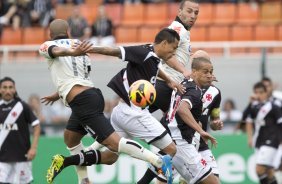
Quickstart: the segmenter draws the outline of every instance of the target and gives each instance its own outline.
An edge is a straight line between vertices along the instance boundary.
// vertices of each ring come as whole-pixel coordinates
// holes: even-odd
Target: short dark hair
[[[194,3],[199,3],[199,0],[183,0],[180,2],[179,9],[183,9],[185,2],[188,1]]]
[[[261,82],[268,82],[272,84],[272,80],[268,77],[263,77],[261,80]]]
[[[192,61],[191,68],[197,70],[201,69],[200,68],[200,64],[203,63],[210,63],[211,65],[211,61],[204,57],[196,57],[198,58],[193,58]]]
[[[179,35],[175,30],[167,28],[164,28],[156,35],[154,43],[155,42],[157,44],[158,44],[165,40],[169,43],[174,43],[176,39],[177,40],[179,41],[180,40],[180,36]]]
[[[265,93],[266,92],[267,92],[266,86],[261,82],[258,82],[254,84],[253,89],[253,90],[258,89],[263,89]]]
[[[15,82],[11,77],[7,77],[7,76],[3,78],[0,80],[0,86],[1,86],[3,82],[8,81],[12,82],[15,86]]]

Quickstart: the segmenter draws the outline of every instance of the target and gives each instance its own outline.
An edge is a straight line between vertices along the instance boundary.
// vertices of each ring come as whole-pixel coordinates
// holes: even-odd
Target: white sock
[[[150,163],[159,168],[162,166],[162,161],[160,157],[148,150],[135,141],[123,138],[120,139],[119,145],[118,152],[125,153],[133,157]]]
[[[82,182],[80,181],[86,178],[88,178],[87,171],[87,167],[85,166],[75,166],[78,178],[78,183]],[[67,146],[67,148],[70,152],[71,155],[75,155],[81,153],[81,150],[84,150],[83,144],[81,143],[76,146],[71,148],[69,148]]]
[[[98,150],[103,147],[103,145],[96,141],[94,143],[89,146],[90,147],[85,148],[85,151],[96,150]]]

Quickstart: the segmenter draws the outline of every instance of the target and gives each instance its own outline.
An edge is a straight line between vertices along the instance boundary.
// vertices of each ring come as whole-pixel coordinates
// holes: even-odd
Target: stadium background
[[[204,3],[200,5],[200,14],[195,26],[191,30],[192,51],[199,49],[206,50],[211,54],[216,76],[219,81],[216,85],[221,89],[223,99],[232,98],[236,102],[238,109],[243,110],[247,104],[252,90],[252,85],[264,75],[269,76],[278,85],[278,90],[282,89],[281,61],[282,53],[282,1],[268,2],[269,1],[260,4],[244,3],[233,4],[229,3],[217,4]],[[48,95],[55,90],[50,78],[46,62],[35,53],[40,43],[48,39],[48,30],[38,27],[26,28],[15,30],[5,26],[1,38],[0,53],[1,57],[0,72],[0,77],[9,76],[15,79],[20,96],[26,101],[31,92],[41,96]],[[114,33],[118,45],[136,44],[153,41],[153,37],[156,32],[173,20],[178,8],[178,3],[163,3],[159,4],[127,4],[123,5],[117,4],[106,5],[107,12],[114,22]],[[249,184],[256,183],[252,150],[247,147],[246,138],[244,134],[225,135],[217,132],[219,144],[217,148],[213,149],[221,171],[221,183],[226,184]],[[147,166],[145,162],[130,159],[124,154],[114,166],[98,166],[89,168],[90,179],[96,184],[109,183],[127,184],[136,182],[142,175]],[[60,137],[42,137],[39,144],[38,154],[33,164],[34,176],[34,184],[40,184],[45,183],[45,174],[52,155],[59,153],[68,154],[61,135]],[[114,58],[92,55],[92,78],[96,86],[102,90],[106,99],[113,98],[114,94],[106,85],[109,79],[126,64]],[[95,13],[101,0],[85,0],[85,4],[80,5],[81,14],[91,23],[95,20]],[[59,184],[76,183],[74,168],[68,168],[53,182]],[[66,19],[71,13],[74,5],[58,5],[56,9],[57,17]],[[86,137],[85,143],[90,144],[92,138]]]

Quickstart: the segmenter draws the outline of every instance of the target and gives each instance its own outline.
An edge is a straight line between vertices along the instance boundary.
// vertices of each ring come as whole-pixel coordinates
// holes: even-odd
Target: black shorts
[[[93,88],[86,90],[76,96],[69,104],[72,110],[72,113],[66,128],[69,130],[80,133],[80,134],[84,135],[88,133],[92,135],[99,143],[103,142],[106,138],[114,132],[114,130],[109,120],[105,117],[103,112],[104,108],[104,99],[102,94],[100,90],[96,88]]]
[[[165,81],[159,80],[157,79],[155,87],[156,91],[156,99],[154,103],[149,107],[149,110],[151,113],[154,112],[159,109],[163,111],[163,112],[167,112],[169,108],[171,99],[172,89],[167,85]]]

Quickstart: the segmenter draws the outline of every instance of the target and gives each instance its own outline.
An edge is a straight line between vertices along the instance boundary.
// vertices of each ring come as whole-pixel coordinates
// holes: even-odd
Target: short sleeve
[[[32,111],[30,107],[25,103],[23,102],[24,111],[24,115],[26,120],[28,124],[31,124],[31,126],[35,126],[40,123],[38,119]]]
[[[51,52],[51,50],[52,48],[58,46],[54,43],[56,42],[48,41],[46,42],[45,42],[40,46],[39,50],[39,54],[45,58],[48,59],[52,59],[54,58]]]
[[[194,88],[187,88],[185,94],[182,95],[182,100],[188,102],[190,106],[190,108],[194,108],[192,107],[197,106],[197,104],[202,103],[201,101],[201,97],[199,92]]]
[[[150,57],[150,51],[142,46],[130,46],[126,47],[119,47],[121,51],[121,59],[124,61],[130,62],[134,63],[139,64],[143,63],[146,59],[146,58]]]

